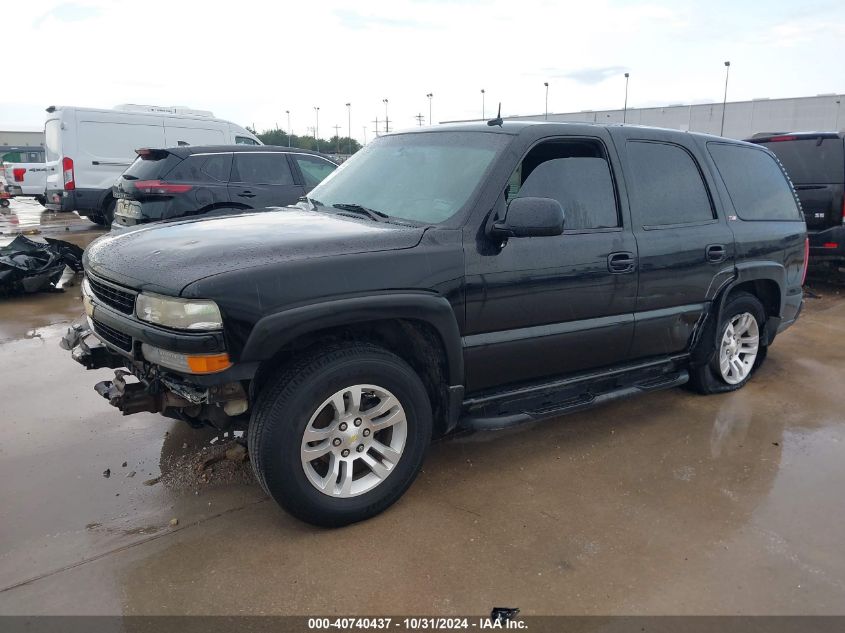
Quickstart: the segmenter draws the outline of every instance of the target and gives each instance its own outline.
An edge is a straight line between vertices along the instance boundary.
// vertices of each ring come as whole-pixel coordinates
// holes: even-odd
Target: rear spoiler
[[[135,150],[137,155],[144,160],[160,160],[165,158],[170,152],[166,149],[140,148]]]
[[[840,134],[833,132],[797,132],[793,133],[758,133],[747,139],[746,142],[759,143],[779,142],[801,140],[817,140],[819,144],[826,139],[836,139],[840,138]]]

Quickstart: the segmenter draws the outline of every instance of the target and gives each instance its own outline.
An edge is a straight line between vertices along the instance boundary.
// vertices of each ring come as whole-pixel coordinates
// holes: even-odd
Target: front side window
[[[517,197],[539,197],[552,198],[560,202],[565,214],[564,229],[569,230],[585,230],[618,227],[619,223],[615,191],[610,169],[604,150],[600,143],[587,140],[572,141],[550,141],[537,146],[529,152],[511,176],[506,192],[507,201]]]
[[[491,132],[422,132],[383,136],[369,143],[336,170],[309,194],[310,198],[326,206],[337,204],[356,204],[403,219],[426,224],[446,221],[464,207],[478,188],[497,155],[511,142],[510,135]]]
[[[712,142],[707,144],[710,153],[724,182],[733,203],[737,216],[744,220],[790,220],[799,221],[803,219],[789,184],[782,170],[773,157],[761,150],[743,146]]]
[[[714,219],[713,209],[708,192],[697,164],[690,154],[680,146],[652,141],[628,141],[626,145],[629,167],[626,177],[630,192],[631,207],[635,219],[644,227],[651,227],[709,221]]]
[[[244,183],[280,185],[293,185],[293,181],[286,155],[282,153],[236,153],[234,159],[235,167],[233,175],[233,181]]]
[[[294,155],[293,157],[297,164],[302,174],[306,186],[311,188],[316,186],[335,170],[337,166],[330,162],[321,158],[304,155]]]

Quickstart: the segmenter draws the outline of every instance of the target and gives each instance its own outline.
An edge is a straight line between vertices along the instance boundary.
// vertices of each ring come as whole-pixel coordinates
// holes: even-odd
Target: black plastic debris
[[[81,272],[83,250],[76,245],[60,240],[44,238],[46,243],[34,241],[20,234],[5,247],[0,247],[0,293],[5,294],[30,293],[58,290],[56,286],[67,266],[75,272]]]
[[[491,610],[490,620],[494,623],[504,624],[514,619],[521,610],[518,608],[512,608],[495,607]]]

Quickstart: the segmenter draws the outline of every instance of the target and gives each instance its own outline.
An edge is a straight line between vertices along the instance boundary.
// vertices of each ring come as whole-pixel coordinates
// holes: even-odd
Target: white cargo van
[[[55,211],[76,211],[96,222],[108,226],[112,221],[115,202],[112,196],[112,184],[136,157],[135,150],[143,147],[160,148],[190,145],[263,144],[253,134],[233,123],[215,118],[211,112],[177,107],[165,107],[127,104],[110,109],[96,109],[61,106],[49,106],[45,128],[46,165],[47,169],[46,206]]]

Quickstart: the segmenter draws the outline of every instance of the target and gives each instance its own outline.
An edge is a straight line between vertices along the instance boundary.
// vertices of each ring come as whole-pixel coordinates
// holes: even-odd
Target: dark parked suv
[[[162,149],[139,149],[137,158],[115,183],[113,193],[116,203],[113,227],[119,229],[149,222],[213,213],[229,214],[241,211],[293,204],[335,170],[337,165],[325,156],[304,150],[270,146],[233,145],[229,146],[190,146]]]
[[[843,133],[802,132],[785,134],[759,134],[749,140],[770,150],[779,158],[792,181],[801,203],[808,230],[811,266],[824,265],[845,266],[845,142]]]
[[[341,525],[369,517],[392,505],[413,482],[431,438],[457,428],[496,429],[555,416],[628,395],[686,384],[705,394],[742,388],[762,362],[775,337],[799,318],[806,259],[806,228],[789,181],[771,153],[756,145],[702,135],[639,127],[495,121],[490,125],[440,126],[378,137],[294,208],[198,221],[183,221],[100,238],[86,250],[83,292],[89,327],[70,329],[63,343],[86,368],[117,367],[116,378],[95,388],[125,414],[146,411],[222,428],[236,421],[248,422],[248,453],[260,483],[273,498],[297,517],[321,525]]]

